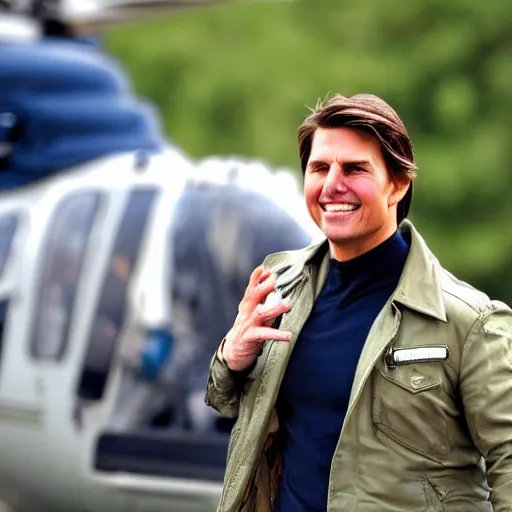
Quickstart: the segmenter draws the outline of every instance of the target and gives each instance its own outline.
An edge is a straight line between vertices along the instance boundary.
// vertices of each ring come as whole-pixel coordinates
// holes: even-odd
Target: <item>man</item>
[[[297,512],[455,512],[512,511],[512,310],[453,277],[442,268],[411,223],[406,218],[411,200],[411,185],[416,169],[411,143],[402,121],[390,106],[374,95],[359,95],[349,98],[337,95],[317,107],[299,128],[298,135],[307,209],[328,240],[302,250],[270,255],[253,273],[234,324],[212,359],[206,402],[224,414],[238,419],[232,432],[220,512],[251,511]],[[275,285],[287,299],[275,301]]]

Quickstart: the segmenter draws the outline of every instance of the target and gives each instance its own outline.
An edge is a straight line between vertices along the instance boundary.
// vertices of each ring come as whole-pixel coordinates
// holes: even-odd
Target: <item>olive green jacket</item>
[[[328,495],[328,512],[512,512],[512,311],[505,304],[495,301],[454,277],[443,269],[410,222],[404,221],[399,229],[411,242],[409,254],[397,288],[372,325],[360,357],[352,387],[349,406],[332,461]],[[301,250],[274,254],[265,259],[264,266],[278,273],[284,269],[288,275],[286,287],[293,307],[282,317],[281,328],[293,332],[292,342],[267,342],[252,372],[242,379],[215,356],[212,360],[206,402],[228,417],[238,417],[231,435],[226,472],[219,512],[271,512],[282,470],[279,452],[279,427],[275,403],[290,354],[325,280],[329,257],[328,243],[324,243]]]

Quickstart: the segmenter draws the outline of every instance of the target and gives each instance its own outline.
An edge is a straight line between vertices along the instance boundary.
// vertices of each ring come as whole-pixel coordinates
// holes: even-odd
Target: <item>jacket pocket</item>
[[[376,428],[403,446],[437,462],[441,462],[448,446],[446,413],[447,401],[442,385],[443,377],[443,368],[441,363],[417,363],[394,367],[388,367],[381,360],[374,371],[373,386],[372,420]]]

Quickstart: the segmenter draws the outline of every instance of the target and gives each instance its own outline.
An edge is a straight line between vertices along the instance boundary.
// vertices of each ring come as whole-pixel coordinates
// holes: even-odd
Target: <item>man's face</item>
[[[305,174],[304,190],[307,208],[313,219],[329,240],[334,257],[341,261],[351,259],[370,250],[391,236],[397,228],[396,213],[396,205],[406,193],[409,183],[407,179],[397,179],[388,172],[378,141],[375,137],[356,129],[344,127],[340,128],[318,129],[314,134],[311,152]]]

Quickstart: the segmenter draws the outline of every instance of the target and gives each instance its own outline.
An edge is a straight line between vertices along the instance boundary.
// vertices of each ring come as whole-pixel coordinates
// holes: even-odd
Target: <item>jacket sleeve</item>
[[[205,401],[206,405],[210,406],[217,410],[221,415],[231,418],[236,418],[238,414],[240,397],[242,384],[241,380],[242,376],[230,370],[224,361],[219,357],[219,353],[222,343],[212,358],[210,365],[210,372],[208,377]]]
[[[463,349],[461,366],[460,387],[467,423],[474,442],[486,460],[488,481],[491,488],[491,496],[494,512],[512,512],[512,310],[502,303],[496,301],[491,303],[490,309],[481,314],[468,333]]]

